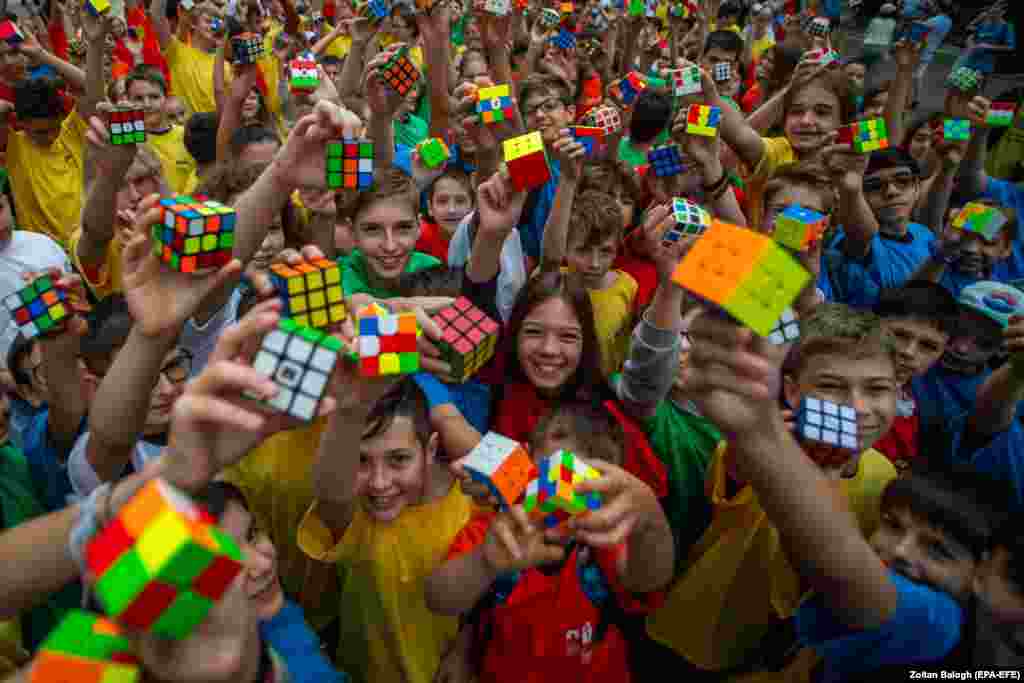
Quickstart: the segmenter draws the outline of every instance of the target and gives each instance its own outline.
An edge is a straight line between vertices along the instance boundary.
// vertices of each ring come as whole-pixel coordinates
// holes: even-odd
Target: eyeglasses
[[[187,380],[190,375],[192,367],[192,355],[187,352],[181,351],[177,356],[169,361],[161,368],[160,373],[172,384],[179,384]]]
[[[867,194],[873,194],[886,192],[889,187],[893,187],[899,194],[908,191],[913,185],[915,178],[910,175],[891,176],[887,179],[879,178],[869,178],[864,180],[863,185],[863,191]]]
[[[564,104],[557,98],[549,98],[531,107],[525,107],[525,113],[528,118],[535,115],[539,112],[546,114],[551,114],[556,112],[563,108]]]

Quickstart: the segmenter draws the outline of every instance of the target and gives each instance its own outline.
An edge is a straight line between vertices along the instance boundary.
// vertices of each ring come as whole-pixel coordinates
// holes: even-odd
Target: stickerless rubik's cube
[[[440,138],[430,138],[417,145],[417,149],[421,162],[428,168],[433,169],[443,165],[448,161],[451,155],[450,149],[444,141]]]
[[[684,236],[698,236],[704,233],[711,224],[711,215],[699,205],[684,198],[673,198],[673,216],[674,222],[670,223],[663,233],[662,240],[666,246],[679,241]]]
[[[808,26],[807,31],[809,35],[819,37],[825,37],[830,33],[831,27],[831,23],[829,19],[825,17],[814,17]]]
[[[417,338],[419,327],[414,312],[391,313],[378,305],[372,304],[360,310],[357,315],[357,323],[359,366],[361,374],[366,377],[413,373],[419,370],[420,356],[417,345]]]
[[[665,145],[653,148],[648,152],[647,159],[655,175],[659,177],[666,177],[680,174],[684,171],[684,166],[681,151],[677,145]]]
[[[459,297],[452,305],[441,310],[433,318],[441,330],[442,335],[439,344],[443,359],[451,365],[451,373],[453,377],[463,382],[475,373],[494,356],[500,328],[498,324],[464,297]]]
[[[943,139],[949,141],[966,141],[970,139],[971,133],[971,125],[969,119],[944,119],[943,124]]]
[[[972,232],[981,235],[985,240],[990,242],[994,241],[1002,228],[1007,222],[1005,214],[998,209],[994,207],[974,202],[970,202],[963,207],[952,220],[952,225],[957,228],[966,232]]]
[[[620,101],[626,106],[631,106],[635,101],[639,95],[647,86],[647,81],[639,74],[632,71],[621,79],[613,83],[609,89],[612,95]]]
[[[593,155],[596,148],[604,142],[605,132],[603,128],[595,126],[584,126],[570,126],[569,130],[574,139],[582,144],[588,157]]]
[[[473,480],[485,484],[503,508],[516,503],[523,496],[530,481],[537,477],[537,469],[529,455],[520,443],[495,432],[488,432],[462,462],[463,466]]]
[[[549,29],[553,28],[559,25],[561,17],[558,11],[550,8],[543,8],[540,13],[538,20],[543,27]]]
[[[540,132],[535,131],[503,141],[503,149],[504,159],[512,183],[516,190],[520,191],[532,189],[541,186],[550,179],[550,167],[543,140]]]
[[[24,42],[24,36],[18,27],[13,21],[5,20],[0,23],[0,40],[2,40],[12,47]]]
[[[417,85],[420,76],[419,71],[410,56],[408,48],[402,47],[384,64],[381,70],[381,74],[385,83],[396,92],[403,97]]]
[[[712,225],[691,249],[673,274],[673,280],[686,289],[723,309],[736,319],[762,336],[767,336],[779,320],[784,310],[789,307],[811,279],[810,274],[789,254],[769,237],[726,223],[713,220]]]
[[[253,368],[276,383],[278,390],[274,396],[264,400],[264,404],[280,412],[305,421],[311,421],[318,413],[319,407],[343,344],[339,340],[322,331],[301,325],[293,319],[285,318],[280,321],[277,328],[270,331],[264,336],[260,349],[253,361]]]
[[[316,60],[310,55],[301,55],[291,61],[289,65],[289,86],[292,91],[297,92],[314,92],[319,86],[320,80]]]
[[[672,84],[674,96],[683,96],[700,93],[702,92],[702,75],[699,67],[694,65],[679,69],[673,69],[668,72],[668,79]]]
[[[951,88],[955,88],[963,92],[970,92],[978,88],[980,84],[982,76],[981,72],[969,67],[961,66],[951,71],[946,82],[947,87]]]
[[[254,64],[259,60],[263,53],[263,41],[262,37],[256,34],[247,32],[234,36],[231,40],[232,55],[233,61],[236,65],[243,65]]]
[[[159,259],[175,270],[186,273],[193,273],[223,266],[231,260],[235,237],[236,214],[234,209],[204,197],[183,195],[161,199],[162,221],[152,227],[154,250]]]
[[[371,188],[373,181],[374,161],[373,143],[367,139],[346,138],[341,140],[329,142],[326,147],[326,161],[327,187],[331,189],[352,189],[365,190]]]
[[[814,244],[820,240],[828,226],[828,218],[824,215],[813,210],[796,205],[791,205],[784,210],[776,217],[773,237],[778,243],[795,251],[806,251]]]
[[[856,412],[852,407],[838,404],[822,399],[808,396],[803,398],[796,413],[796,430],[798,436],[802,441],[829,446],[854,454],[859,452],[859,441]]]
[[[357,13],[361,16],[367,18],[374,22],[381,21],[386,18],[391,14],[391,6],[388,0],[369,0],[368,2],[362,3],[358,6]]]
[[[771,343],[778,346],[783,344],[795,342],[800,337],[800,329],[799,322],[792,308],[786,308],[783,312],[780,318],[767,337]]]
[[[511,89],[509,84],[499,84],[493,86],[478,88],[477,93],[476,112],[484,124],[490,124],[513,119],[514,113],[511,96]]]
[[[7,296],[4,301],[5,305],[13,319],[18,325],[23,336],[29,339],[63,329],[63,325],[72,313],[65,291],[56,287],[52,277],[44,274],[23,288]]]
[[[712,75],[715,82],[720,83],[728,81],[732,75],[731,63],[727,62],[719,62],[714,65]]]
[[[693,135],[698,135],[708,137],[713,137],[717,136],[721,115],[721,110],[719,107],[699,104],[694,104],[689,106],[687,113],[686,133]]]
[[[887,127],[883,118],[876,118],[857,122],[841,127],[838,131],[837,143],[851,144],[853,150],[859,154],[864,154],[889,147]]]
[[[557,47],[561,49],[570,49],[576,46],[576,35],[562,26],[555,35],[551,38],[551,42]]]
[[[69,610],[60,623],[48,636],[40,647],[31,667],[30,683],[134,683],[139,677],[139,665],[130,643],[117,624],[99,615],[81,610]]]
[[[176,639],[186,638],[203,622],[215,602],[219,600],[241,569],[241,552],[233,540],[219,529],[211,516],[185,495],[163,480],[155,479],[149,482],[123,507],[114,520],[90,541],[85,550],[86,565],[95,579],[95,595],[108,615],[125,626]]]
[[[1008,127],[1012,125],[1016,108],[1013,102],[992,102],[986,118],[986,124],[991,127]]]
[[[110,143],[116,145],[140,144],[146,142],[145,111],[138,108],[127,106],[117,106],[110,110],[107,117]]]
[[[542,460],[537,465],[537,477],[528,483],[524,505],[524,509],[531,518],[542,523],[547,528],[557,527],[570,518],[600,508],[601,504],[601,495],[594,492],[583,495],[576,492],[575,487],[583,481],[600,478],[600,473],[569,451],[561,450]]]
[[[111,10],[111,6],[108,0],[86,0],[84,7],[87,12],[93,17],[97,18],[106,14]]]
[[[292,265],[281,263],[272,265],[270,269],[271,280],[281,299],[284,307],[283,314],[303,326],[322,328],[342,321],[348,316],[344,305],[340,269],[336,262],[326,259],[317,259]]]

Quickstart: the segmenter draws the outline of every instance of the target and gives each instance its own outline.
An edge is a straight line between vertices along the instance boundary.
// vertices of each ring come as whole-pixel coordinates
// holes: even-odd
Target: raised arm
[[[552,150],[554,156],[559,162],[561,171],[552,207],[544,228],[540,265],[542,270],[556,270],[560,268],[566,256],[569,224],[585,154],[584,147],[570,135],[568,130],[563,130],[560,138],[553,143]]]
[[[969,419],[970,428],[977,434],[994,435],[1009,429],[1015,417],[1019,403],[1024,399],[1024,317],[1017,316],[1011,319],[1010,323],[1003,332],[1005,349],[1011,354],[1011,360],[989,376],[978,390],[973,410]]]
[[[350,49],[342,68],[342,72],[339,81],[339,94],[343,100],[361,92],[361,83],[363,68],[370,50],[370,44],[380,25],[363,17],[358,17],[351,21],[350,29],[352,38]]]
[[[428,14],[416,12],[415,18],[418,25],[424,52],[430,110],[430,137],[446,138],[450,127],[449,64],[451,60],[450,21],[450,12],[448,6],[443,4]]]
[[[84,121],[88,121],[95,111],[96,106],[105,99],[104,56],[106,49],[106,38],[112,26],[112,19],[108,16],[95,19],[89,17],[87,12],[83,12],[83,33],[87,42],[86,67],[84,95],[78,102],[76,107],[78,114]]]
[[[157,40],[160,46],[161,50],[165,50],[173,37],[172,28],[169,20],[167,17],[167,0],[151,0],[149,8],[149,16],[156,35]]]
[[[83,93],[86,89],[86,72],[81,69],[42,47],[31,33],[26,32],[24,43],[20,46],[20,51],[32,60],[51,67],[64,79],[74,92]]]
[[[518,223],[526,197],[525,192],[515,192],[508,181],[500,174],[496,174],[477,187],[477,207],[479,222],[465,275],[473,283],[484,284],[497,277],[500,271],[500,256],[505,240]]]
[[[259,67],[255,64],[237,67],[235,77],[227,87],[225,97],[218,99],[219,116],[216,140],[217,150],[217,161],[221,163],[229,162],[231,137],[241,125],[243,104],[249,93],[256,85],[259,74]],[[219,80],[224,88],[223,61],[220,61],[220,67],[215,67],[214,74],[215,83]],[[223,60],[219,54],[218,60]]]
[[[702,69],[703,92],[706,103],[718,107],[721,112],[719,127],[719,135],[735,152],[740,159],[752,169],[757,167],[763,157],[765,148],[764,140],[747,122],[742,112],[735,109],[721,97],[713,81],[707,73]]]
[[[896,66],[896,75],[890,87],[885,109],[883,114],[889,136],[890,145],[895,147],[902,145],[906,132],[904,124],[906,114],[910,101],[913,85],[914,73],[920,61],[921,45],[908,41],[900,41],[893,46],[892,53]]]
[[[853,258],[864,258],[870,253],[871,242],[879,228],[879,224],[864,194],[864,174],[870,156],[855,153],[849,143],[828,145],[822,152],[824,162],[838,190],[839,200],[839,210],[836,224],[844,227],[845,236],[844,247],[846,254]]]
[[[985,193],[988,188],[989,177],[985,171],[989,133],[989,129],[986,121],[991,104],[988,99],[979,96],[972,99],[968,106],[968,113],[974,132],[968,145],[966,155],[962,163],[959,176],[963,192],[969,196],[977,196]]]

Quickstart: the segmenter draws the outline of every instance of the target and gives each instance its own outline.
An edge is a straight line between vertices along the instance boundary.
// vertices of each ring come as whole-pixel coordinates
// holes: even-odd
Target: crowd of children
[[[1024,670],[1024,86],[1004,92],[993,75],[1017,49],[1005,3],[994,3],[965,30],[970,36],[937,97],[935,54],[953,28],[941,2],[911,0],[882,4],[861,35],[841,0],[150,0],[50,0],[0,23],[0,678],[36,683],[107,680],[84,660],[160,682],[426,683],[693,680],[809,681],[907,680],[910,671]],[[217,600],[153,581],[128,608],[114,609],[108,599],[136,576],[94,549],[128,528],[146,491],[178,492],[206,509],[181,534],[216,534],[165,561],[183,572],[203,544],[236,550]],[[701,250],[703,238],[726,229],[779,246],[775,261],[809,274],[771,337],[742,324],[741,300],[729,308],[679,273],[698,252],[710,280],[749,257],[740,243]],[[560,461],[578,500],[601,502],[557,525],[476,474],[474,457],[499,434],[519,445],[542,474]],[[307,415],[296,414],[287,372],[266,373],[262,354],[281,329],[301,329],[327,368]],[[313,331],[295,326],[315,295],[296,305],[281,278],[313,263],[336,270],[344,312]],[[365,370],[365,312],[416,319],[417,336],[398,374]],[[163,236],[168,204],[211,200],[224,231],[177,250]],[[495,352],[467,369],[454,355],[444,314],[467,308],[494,327]],[[80,609],[118,622],[131,656],[68,644],[57,635]],[[808,414],[825,404],[847,414],[854,444],[820,445],[807,429]],[[790,226],[809,214],[822,228],[794,244]],[[61,313],[28,307],[45,281]],[[225,258],[183,266],[211,238]],[[167,567],[141,539],[139,572]],[[199,625],[183,637],[167,638],[167,626],[192,620]],[[764,302],[778,295],[740,287],[735,295]]]

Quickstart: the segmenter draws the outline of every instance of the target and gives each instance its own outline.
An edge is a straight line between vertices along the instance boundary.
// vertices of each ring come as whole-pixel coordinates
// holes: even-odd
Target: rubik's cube
[[[551,178],[549,162],[540,132],[535,131],[523,135],[508,139],[503,142],[503,154],[512,184],[516,190],[521,191],[532,189],[541,186]]]
[[[622,127],[622,121],[620,113],[615,107],[609,106],[599,106],[592,109],[583,117],[582,122],[585,125],[603,128],[605,135],[612,135],[618,132]]]
[[[667,246],[679,241],[684,236],[698,236],[703,234],[711,224],[711,215],[699,205],[684,198],[674,198],[672,206],[674,223],[669,225],[663,233],[662,238],[663,244]]]
[[[684,166],[681,151],[677,145],[666,145],[653,148],[648,152],[647,158],[652,170],[657,177],[666,177],[680,174],[684,171]]]
[[[516,503],[524,494],[530,482],[537,477],[537,469],[529,455],[520,443],[495,432],[488,432],[461,463],[472,480],[485,484],[503,508]]]
[[[770,334],[786,308],[790,306],[811,279],[810,274],[784,249],[767,236],[720,221],[713,221],[712,225],[693,247],[675,270],[673,280],[685,289],[722,308],[736,319],[762,336]]]
[[[857,122],[841,127],[838,131],[837,143],[851,144],[854,151],[861,155],[889,147],[887,127],[884,118],[876,118]]]
[[[97,18],[106,14],[111,10],[111,6],[108,0],[87,0],[84,4],[84,8],[92,17]]]
[[[803,57],[803,61],[824,65],[832,64],[839,61],[840,57],[839,53],[833,50],[825,49],[817,49],[806,52]]]
[[[814,17],[808,26],[807,33],[812,36],[821,37],[827,36],[831,30],[831,21],[826,17]]]
[[[549,29],[553,28],[559,25],[561,17],[558,11],[550,8],[543,8],[540,13],[538,20],[543,27]]]
[[[381,69],[381,75],[385,83],[396,92],[403,97],[418,84],[420,76],[419,71],[409,55],[409,48],[403,47],[394,53]]]
[[[153,227],[154,251],[160,260],[175,270],[186,273],[193,273],[223,266],[231,260],[235,237],[236,216],[235,210],[219,202],[196,196],[182,195],[161,199],[162,221]]]
[[[441,310],[433,318],[440,328],[442,335],[439,344],[443,359],[451,365],[451,375],[463,382],[475,373],[494,356],[500,328],[498,324],[464,297],[459,297],[452,305]]]
[[[388,17],[391,13],[391,7],[388,0],[370,0],[367,2],[361,3],[357,10],[358,14],[375,22],[379,22]]]
[[[319,87],[320,79],[316,61],[311,55],[302,55],[292,60],[289,65],[289,86],[292,91],[297,92],[313,92]]]
[[[646,8],[646,4],[644,0],[627,0],[628,4],[628,16],[641,17],[645,15]]]
[[[374,160],[373,143],[367,139],[346,138],[339,141],[329,142],[326,147],[326,161],[327,187],[331,189],[351,189],[368,190],[373,184]]]
[[[980,71],[967,67],[961,66],[951,71],[947,79],[946,84],[948,88],[955,88],[963,92],[970,92],[975,90],[980,86],[982,75]]]
[[[448,161],[451,155],[450,149],[444,141],[440,138],[430,138],[417,145],[417,149],[421,162],[428,168],[433,169],[443,165]]]
[[[283,303],[283,314],[302,326],[322,328],[344,320],[347,316],[343,298],[340,269],[336,262],[324,258],[291,265],[280,263],[272,265],[270,269],[271,280]]]
[[[253,361],[253,368],[274,381],[279,390],[272,398],[261,401],[266,405],[280,412],[305,421],[310,421],[317,415],[319,407],[343,344],[339,340],[322,331],[301,325],[295,319],[283,318],[276,327],[264,336],[261,347]]]
[[[672,84],[674,96],[684,96],[694,94],[702,93],[702,75],[698,66],[690,66],[680,69],[673,69],[668,72],[668,79]]]
[[[85,551],[86,566],[96,579],[94,593],[107,614],[122,625],[172,639],[185,639],[203,622],[214,603],[218,601],[241,570],[242,555],[235,542],[218,528],[214,519],[196,503],[161,478],[149,482],[123,507],[114,520],[89,542]]]
[[[990,242],[994,241],[1002,228],[1007,222],[1006,216],[997,208],[974,202],[970,202],[963,207],[952,220],[952,226],[963,231],[976,233],[982,236],[985,240]]]
[[[233,37],[231,41],[232,53],[233,62],[237,65],[246,65],[256,63],[263,53],[263,41],[260,35],[249,33],[243,33]]]
[[[537,477],[529,482],[526,491],[524,509],[532,519],[542,522],[546,529],[557,527],[572,517],[600,508],[602,502],[600,494],[594,492],[582,495],[575,491],[576,486],[583,481],[600,478],[600,473],[595,469],[581,460],[572,452],[561,450],[540,461],[537,466]]]
[[[697,104],[689,105],[687,112],[687,118],[686,131],[688,134],[697,135],[708,137],[713,137],[717,136],[720,123],[721,113],[721,109],[716,106]]]
[[[632,105],[640,94],[647,86],[646,80],[638,73],[631,71],[630,73],[610,86],[609,91],[626,106]]]
[[[2,40],[12,47],[16,46],[24,41],[24,36],[18,27],[13,21],[6,20],[0,23],[0,40]]]
[[[111,145],[119,145],[140,144],[146,142],[145,113],[143,109],[127,106],[118,106],[110,110],[107,118]]]
[[[796,427],[797,435],[802,441],[829,446],[853,454],[859,453],[859,438],[856,411],[851,407],[808,396],[803,398],[796,413]]]
[[[719,83],[729,81],[732,75],[731,63],[727,62],[719,62],[714,65],[712,76],[715,82]]]
[[[139,679],[139,665],[129,640],[125,637],[117,624],[99,615],[81,610],[69,610],[60,623],[48,636],[40,647],[32,664],[29,681],[33,683],[60,683],[65,681],[77,683],[133,683]]]
[[[490,124],[513,119],[514,113],[511,95],[511,89],[509,84],[499,84],[493,86],[478,88],[477,93],[476,112],[484,124]]]
[[[605,136],[605,129],[595,126],[570,126],[569,130],[574,139],[582,144],[588,157],[593,155],[598,145],[603,144]]]
[[[489,13],[498,16],[505,16],[509,14],[511,10],[511,4],[510,0],[485,0],[483,10]]]
[[[52,277],[47,274],[37,278],[31,283],[6,297],[4,303],[12,318],[18,325],[23,336],[30,339],[63,329],[64,325],[73,312],[70,306],[66,292],[56,287]]]
[[[813,210],[796,205],[791,205],[776,217],[773,237],[776,242],[794,251],[806,251],[822,238],[828,225],[828,218],[824,215]]]
[[[572,2],[561,2],[559,6],[559,11],[562,17],[566,17],[570,15],[575,11],[574,6]]]
[[[783,311],[782,315],[767,337],[770,342],[777,346],[794,342],[799,339],[800,333],[800,329],[799,322],[792,308],[787,308]]]
[[[359,368],[362,375],[368,377],[413,373],[418,371],[420,366],[420,356],[417,345],[417,338],[419,328],[414,312],[390,313],[378,305],[372,304],[360,310],[357,315],[357,323]]]
[[[943,126],[943,139],[949,141],[966,141],[970,139],[971,133],[971,125],[969,119],[944,119]]]
[[[551,38],[551,42],[557,47],[561,49],[569,49],[576,46],[576,35],[562,26],[555,35]]]
[[[991,127],[1008,127],[1012,125],[1016,108],[1013,102],[993,102],[986,117],[986,124]]]
[[[528,10],[529,6],[529,0],[513,0],[513,4],[517,10],[522,12]]]

